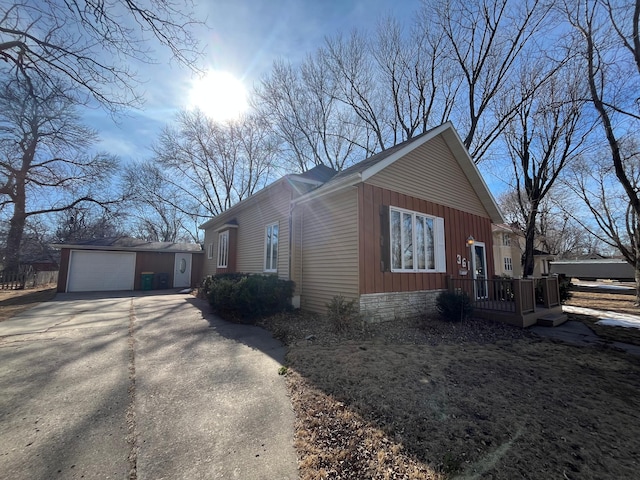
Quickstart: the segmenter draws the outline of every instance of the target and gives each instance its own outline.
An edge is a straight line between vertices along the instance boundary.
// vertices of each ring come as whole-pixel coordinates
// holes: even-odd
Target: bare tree
[[[610,164],[625,194],[622,204],[630,210],[623,217],[592,209],[596,219],[608,238],[619,244],[620,231],[626,228],[628,249],[620,251],[635,268],[637,300],[640,304],[640,258],[637,254],[638,236],[637,226],[640,215],[640,199],[637,180],[637,148],[624,152],[625,145],[637,146],[637,134],[640,124],[637,93],[640,86],[640,0],[617,2],[606,0],[581,0],[577,2],[564,2],[564,12],[578,37],[568,47],[582,55],[590,100],[600,121],[600,125],[610,151]],[[621,221],[622,225],[614,225],[613,221]]]
[[[574,193],[568,193],[558,185],[553,187],[549,192],[539,203],[535,231],[535,248],[554,254],[558,258],[570,258],[600,251],[603,245],[598,238],[593,235],[589,229],[584,227],[582,219],[577,220],[577,209],[567,209],[568,205],[575,205],[576,199]],[[520,202],[526,198],[526,194],[519,194],[514,190],[509,190],[498,197],[498,204],[508,224],[524,236],[530,207],[521,208]]]
[[[573,190],[582,200],[589,210],[596,223],[596,228],[591,227],[588,222],[582,222],[583,226],[604,243],[618,250],[629,264],[636,268],[636,304],[640,306],[640,292],[637,279],[640,260],[640,240],[639,217],[628,199],[627,193],[620,184],[614,167],[606,154],[584,158],[573,166],[571,179],[566,182],[567,187]],[[620,150],[625,163],[626,176],[633,188],[640,189],[640,157],[637,152],[637,148],[629,148],[628,144],[623,143]],[[632,152],[624,156],[625,151]],[[570,215],[576,216],[573,210]]]
[[[151,35],[168,48],[176,59],[183,64],[192,65],[199,54],[196,40],[191,31],[201,23],[194,20],[190,0],[69,0],[62,2],[55,0],[14,0],[0,3],[0,57],[9,68],[40,83],[44,83],[52,90],[58,83],[49,79],[62,78],[68,83],[88,93],[101,104],[111,110],[137,103],[140,99],[134,88],[137,82],[135,72],[127,66],[125,58],[148,63],[153,62],[153,51],[146,42]]]
[[[539,223],[539,215],[542,202],[549,193],[566,165],[580,154],[585,145],[585,139],[591,128],[582,121],[583,102],[584,94],[579,81],[578,72],[568,67],[558,71],[551,77],[543,70],[533,69],[529,67],[521,70],[519,87],[516,91],[520,96],[513,117],[505,126],[503,136],[512,165],[514,177],[514,192],[516,192],[521,218],[525,219],[523,227],[525,238],[525,247],[522,258],[523,276],[533,275],[536,227]],[[542,84],[537,76],[545,77]],[[536,91],[535,96],[530,93],[533,87]]]
[[[269,130],[268,125],[259,118],[250,116],[226,123],[216,123],[199,111],[184,111],[177,116],[176,124],[165,128],[154,148],[155,159],[166,171],[165,178],[172,186],[176,196],[172,198],[165,198],[165,202],[181,212],[194,215],[201,219],[221,213],[239,201],[251,195],[271,181],[272,170],[277,166],[279,144]]]
[[[536,35],[545,35],[545,25],[551,6],[541,0],[443,0],[435,3],[425,1],[423,19],[435,15],[435,26],[444,32],[446,56],[462,83],[459,87],[459,99],[454,110],[460,113],[452,119],[460,130],[465,145],[476,162],[480,162],[514,115],[520,103],[516,102],[509,109],[502,108],[498,113],[498,103],[508,90],[508,78],[519,71],[521,65],[530,60],[522,55],[534,52]]]
[[[256,106],[264,118],[268,119],[273,129],[281,139],[288,162],[296,170],[305,171],[319,164],[325,164],[337,170],[341,170],[368,152],[368,144],[366,130],[360,123],[351,110],[337,100],[336,82],[332,73],[320,57],[308,56],[299,68],[295,68],[290,64],[283,61],[275,62],[271,72],[263,78],[256,92]]]
[[[57,224],[51,240],[56,243],[71,243],[75,241],[104,238],[121,236],[125,234],[122,224],[122,213],[116,210],[107,210],[93,204],[87,204],[83,205],[77,205],[61,212],[56,212]]]
[[[41,83],[19,82],[14,80],[2,85],[0,95],[0,206],[8,208],[9,226],[4,255],[5,268],[15,269],[19,263],[21,242],[26,220],[33,216],[67,210],[83,202],[92,202],[107,206],[112,201],[106,201],[99,187],[116,170],[117,159],[105,154],[90,156],[87,152],[96,138],[97,134],[80,123],[73,99],[62,84],[53,89]]]
[[[178,208],[178,197],[180,193],[171,180],[158,164],[149,160],[128,165],[123,172],[124,195],[127,199],[128,222],[132,231],[136,237],[145,239],[149,241],[174,242],[195,242],[199,241],[197,225],[195,229],[190,228],[197,223],[192,214],[185,213],[186,208]]]

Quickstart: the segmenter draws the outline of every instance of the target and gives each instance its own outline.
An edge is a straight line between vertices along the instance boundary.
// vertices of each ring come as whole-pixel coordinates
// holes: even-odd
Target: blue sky
[[[283,58],[295,63],[322,44],[326,36],[332,36],[339,32],[348,32],[354,29],[374,29],[379,18],[392,15],[409,25],[413,15],[421,4],[420,0],[216,0],[200,2],[197,6],[199,18],[207,18],[211,29],[199,33],[206,52],[200,67],[229,72],[241,80],[248,89],[266,73],[276,59]],[[193,76],[184,68],[171,61],[166,52],[152,45],[158,52],[159,63],[155,65],[133,65],[145,83],[140,87],[144,90],[145,106],[141,111],[130,111],[115,124],[111,118],[101,110],[89,110],[86,115],[87,122],[99,132],[101,140],[98,148],[117,155],[125,162],[150,156],[149,147],[156,139],[160,129],[170,121],[177,111],[187,106],[190,87]]]

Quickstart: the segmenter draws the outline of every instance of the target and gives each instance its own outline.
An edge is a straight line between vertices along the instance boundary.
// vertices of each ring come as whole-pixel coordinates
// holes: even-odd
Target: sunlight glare
[[[247,92],[242,82],[228,72],[223,71],[209,70],[205,75],[194,80],[189,93],[188,108],[193,109],[199,108],[202,112],[210,118],[216,121],[223,121],[237,119],[248,107],[247,96]]]

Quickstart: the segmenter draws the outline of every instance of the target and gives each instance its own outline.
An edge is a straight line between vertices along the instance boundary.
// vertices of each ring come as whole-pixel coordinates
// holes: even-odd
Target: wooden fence
[[[0,271],[0,290],[13,290],[29,288],[34,288],[43,285],[57,283],[58,271],[41,271],[37,272],[29,268],[18,272],[12,271]]]

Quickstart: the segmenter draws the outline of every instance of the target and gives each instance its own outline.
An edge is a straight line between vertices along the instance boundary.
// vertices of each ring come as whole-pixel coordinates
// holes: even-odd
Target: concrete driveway
[[[297,465],[293,442],[293,415],[283,378],[277,372],[283,361],[284,348],[262,329],[226,323],[208,314],[206,304],[185,294],[137,295],[127,292],[120,295],[59,294],[54,301],[39,305],[0,325],[0,471],[3,478],[20,479],[93,478],[128,479],[297,479]]]

